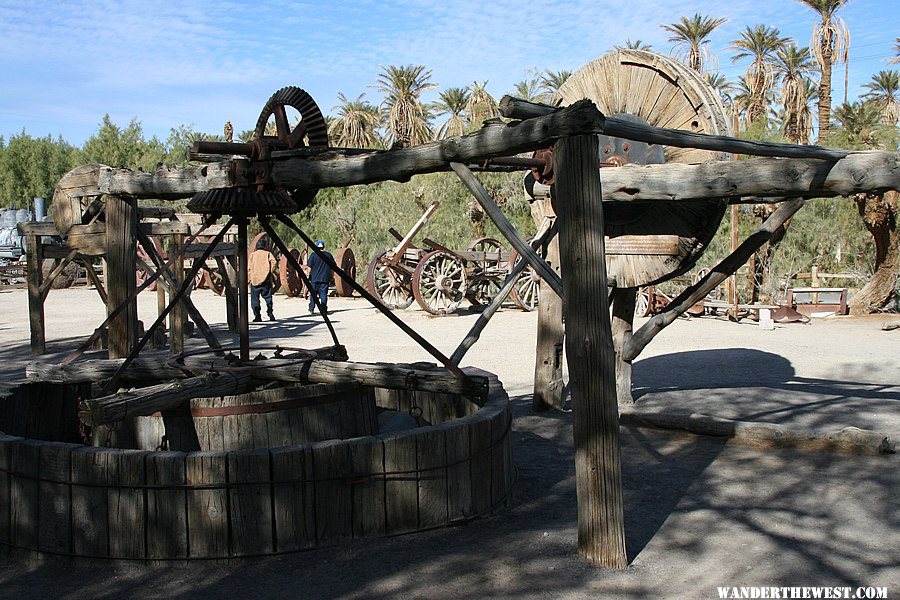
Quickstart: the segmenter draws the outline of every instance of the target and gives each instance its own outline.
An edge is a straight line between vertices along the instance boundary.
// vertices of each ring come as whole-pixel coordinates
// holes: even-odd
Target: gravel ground
[[[883,586],[891,598],[900,593],[900,512],[896,499],[900,481],[896,455],[867,457],[785,450],[761,450],[713,439],[625,426],[621,430],[629,568],[618,573],[585,565],[576,554],[576,502],[571,417],[568,413],[533,414],[530,409],[536,315],[503,309],[463,362],[498,373],[510,395],[515,417],[513,436],[518,478],[510,510],[458,527],[230,565],[194,564],[163,569],[124,565],[107,568],[78,568],[51,562],[33,568],[0,561],[0,596],[14,598],[223,597],[227,595],[296,598],[716,598],[716,586]],[[679,320],[656,338],[635,365],[634,380],[638,407],[689,410],[728,418],[775,422],[803,428],[836,429],[852,425],[896,436],[900,431],[900,330],[882,331],[881,324],[897,317],[882,316],[863,319],[838,318],[776,327],[774,331],[713,318]],[[400,362],[431,359],[382,316],[359,300],[331,299],[336,332],[354,360]],[[49,360],[56,359],[84,338],[102,321],[103,307],[91,289],[52,291],[46,304]],[[276,323],[253,324],[252,338],[313,348],[331,341],[320,317],[307,317],[305,302],[276,296]],[[29,359],[26,291],[0,291],[0,377],[18,379]],[[476,319],[474,313],[435,319],[415,309],[398,314],[448,355]],[[202,290],[193,293],[196,304],[224,339],[224,300]],[[154,319],[155,295],[141,300],[140,316],[147,325]]]

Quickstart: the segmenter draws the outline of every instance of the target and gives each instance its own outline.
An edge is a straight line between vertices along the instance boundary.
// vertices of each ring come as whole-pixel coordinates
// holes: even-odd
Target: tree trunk
[[[822,69],[819,87],[818,113],[819,125],[819,132],[818,141],[821,142],[827,139],[830,133],[831,90],[832,82],[832,67],[833,53],[828,46],[822,46]]]
[[[873,236],[875,244],[875,271],[873,276],[865,286],[854,297],[850,304],[850,311],[852,315],[868,314],[884,307],[894,293],[897,285],[900,262],[900,236],[897,229],[898,213],[898,192],[889,192],[883,195],[877,194],[857,194],[854,199],[867,229]]]

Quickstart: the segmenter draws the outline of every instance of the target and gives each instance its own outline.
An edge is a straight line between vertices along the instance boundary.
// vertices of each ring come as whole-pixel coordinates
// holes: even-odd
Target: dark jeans
[[[253,314],[256,316],[260,315],[261,306],[260,303],[260,295],[266,303],[268,313],[272,313],[273,309],[273,302],[272,298],[273,292],[271,283],[271,279],[258,286],[251,284],[251,295],[250,302]]]
[[[312,282],[313,287],[316,294],[319,298],[323,310],[327,309],[328,286],[329,287],[328,282]],[[313,294],[310,294],[309,303],[309,310],[312,311],[315,307],[315,302]]]

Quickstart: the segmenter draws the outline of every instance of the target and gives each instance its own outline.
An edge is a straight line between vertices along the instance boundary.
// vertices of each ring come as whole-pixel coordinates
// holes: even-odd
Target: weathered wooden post
[[[184,338],[186,315],[186,309],[183,302],[178,302],[171,312],[169,319],[170,338],[169,343],[171,353],[176,355],[184,352]],[[184,256],[179,255],[172,269],[174,282],[170,287],[169,302],[173,300],[184,279]],[[172,239],[172,248],[171,253],[177,254],[185,244],[185,238],[184,234],[173,234]]]
[[[583,135],[560,139],[554,146],[557,209],[560,235],[560,259],[563,278],[566,348],[572,398],[578,510],[578,549],[581,556],[595,565],[616,568],[627,567],[624,528],[624,516],[615,374],[615,358],[611,330],[604,246],[604,228],[600,178],[597,166],[598,144],[595,136]]]
[[[532,408],[536,411],[563,408],[565,383],[563,379],[562,366],[564,335],[562,299],[547,284],[539,286],[539,300],[533,399]],[[559,259],[559,237],[554,237],[548,244],[545,258],[547,262],[556,273],[560,274]]]
[[[44,296],[41,292],[43,280],[43,251],[41,235],[28,234],[26,238],[26,276],[28,292],[30,328],[31,336],[30,342],[32,355],[40,355],[46,351],[45,341]]]
[[[626,345],[633,335],[633,329],[634,313],[638,288],[613,288],[611,293],[612,315],[612,333],[616,356],[616,377],[617,401],[619,405],[632,405],[634,401],[632,394],[632,360],[624,360],[624,352]]]
[[[248,249],[247,218],[239,215],[236,219],[238,227],[237,252],[238,310],[239,328],[240,360],[249,360],[249,320],[248,291],[249,287],[248,276]]]
[[[114,196],[106,196],[106,267],[108,303],[107,308],[109,313],[129,299],[136,290],[135,230],[138,222],[138,212],[135,200]],[[126,309],[109,323],[109,359],[127,357],[136,343],[138,330],[137,323],[137,304],[135,298]]]

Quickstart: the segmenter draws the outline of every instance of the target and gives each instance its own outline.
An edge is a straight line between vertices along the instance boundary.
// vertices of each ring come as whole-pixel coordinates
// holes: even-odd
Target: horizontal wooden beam
[[[98,186],[102,193],[131,198],[146,199],[173,200],[188,198],[199,192],[220,188],[231,187],[230,177],[231,161],[209,164],[198,168],[186,167],[179,168],[163,167],[152,173],[137,172],[122,168],[103,167],[100,171]]]
[[[161,222],[150,222],[137,224],[146,235],[165,235],[180,234],[187,235],[191,233],[189,224],[177,221],[165,221]],[[17,224],[20,235],[58,236],[59,232],[54,222],[26,222]],[[90,224],[78,225],[73,225],[69,230],[67,237],[76,236],[105,235],[107,225],[103,222],[95,222]]]

